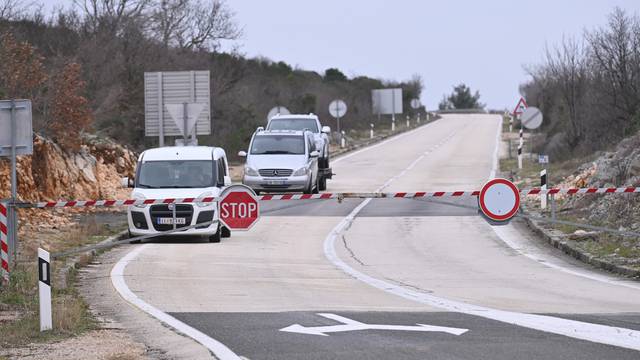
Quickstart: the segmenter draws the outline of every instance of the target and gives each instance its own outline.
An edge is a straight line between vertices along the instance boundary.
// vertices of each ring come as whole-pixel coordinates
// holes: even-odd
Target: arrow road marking
[[[325,333],[364,330],[382,330],[405,331],[434,332],[442,332],[454,335],[461,335],[468,331],[468,329],[436,326],[421,324],[416,324],[415,326],[393,325],[371,324],[367,324],[350,319],[339,315],[328,313],[318,313],[317,315],[343,323],[340,325],[323,326],[311,327],[305,327],[299,324],[295,324],[281,329],[279,331],[311,335],[330,336]]]

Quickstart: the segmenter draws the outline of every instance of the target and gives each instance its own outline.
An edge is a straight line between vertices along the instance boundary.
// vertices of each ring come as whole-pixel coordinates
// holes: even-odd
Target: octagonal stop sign
[[[259,220],[259,202],[257,197],[251,188],[240,184],[228,186],[222,193],[219,205],[219,209],[220,221],[228,228],[232,230],[248,230]]]

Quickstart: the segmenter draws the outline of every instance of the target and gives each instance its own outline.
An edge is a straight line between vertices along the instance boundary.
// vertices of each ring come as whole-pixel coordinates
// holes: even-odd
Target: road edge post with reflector
[[[518,155],[518,169],[522,169],[523,165],[522,155],[523,149],[524,140],[523,137],[524,132],[522,124],[521,124],[519,132],[519,141],[517,153]]]
[[[0,282],[8,283],[10,278],[9,255],[8,232],[8,224],[7,220],[8,208],[7,204],[4,202],[0,202],[0,269]]]
[[[502,178],[496,178],[489,181],[483,185],[478,196],[478,206],[481,213],[493,225],[500,225],[507,224],[511,218],[517,215],[520,207],[520,192],[513,182]]]
[[[253,227],[260,219],[260,211],[259,198],[251,188],[245,185],[239,184],[234,184],[224,189],[220,196],[220,200],[218,204],[219,221],[230,230],[246,231]],[[228,197],[237,193],[244,193],[248,194],[256,205],[255,216],[251,216],[254,220],[247,226],[242,226],[238,227],[229,221],[227,215],[223,215],[229,211],[224,206]],[[248,207],[248,211],[252,214],[254,210]],[[224,221],[226,217],[228,221]],[[234,216],[236,213],[234,209]]]
[[[38,248],[38,270],[39,278],[38,285],[39,299],[40,331],[52,330],[52,309],[51,286],[50,253],[42,248]]]
[[[541,181],[540,189],[543,190],[547,190],[547,169],[545,168],[540,171],[540,183]],[[547,194],[544,194],[540,196],[541,202],[541,209],[546,209],[547,205]]]

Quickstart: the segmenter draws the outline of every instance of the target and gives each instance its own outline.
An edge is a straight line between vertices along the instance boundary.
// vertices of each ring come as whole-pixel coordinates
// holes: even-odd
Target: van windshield
[[[215,186],[216,172],[217,168],[215,160],[185,160],[181,161],[148,161],[141,164],[136,186],[142,188],[203,188]]]
[[[259,136],[255,136],[251,148],[251,154],[257,155],[266,154],[284,154],[305,155],[305,145],[303,136],[281,135],[261,135]]]
[[[299,131],[308,130],[314,133],[318,133],[319,131],[316,120],[314,119],[295,119],[279,118],[277,119],[273,119],[269,122],[267,130],[292,130]]]

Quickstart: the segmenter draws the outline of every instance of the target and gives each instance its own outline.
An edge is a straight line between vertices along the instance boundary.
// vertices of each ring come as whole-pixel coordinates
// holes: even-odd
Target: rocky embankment
[[[17,165],[18,193],[20,200],[30,202],[47,200],[70,199],[99,199],[125,197],[127,193],[126,189],[120,189],[120,177],[125,176],[130,176],[134,175],[137,155],[132,151],[112,141],[92,136],[86,136],[83,145],[78,153],[69,153],[53,142],[36,134],[34,140],[34,155],[19,156]],[[66,221],[54,211],[22,210],[21,220],[30,223],[33,218],[37,216],[39,225],[53,224],[62,226]],[[0,198],[10,198],[10,162],[3,158],[0,162],[0,178],[6,179],[0,183]]]

